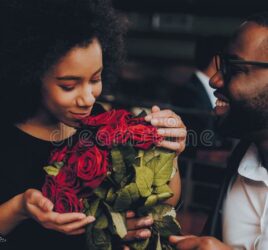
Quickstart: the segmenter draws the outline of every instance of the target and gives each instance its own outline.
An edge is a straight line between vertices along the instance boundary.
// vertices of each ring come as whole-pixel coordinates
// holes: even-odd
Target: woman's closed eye
[[[94,84],[97,83],[101,82],[102,80],[102,79],[101,75],[97,75],[93,77],[90,81],[90,83]]]
[[[74,89],[75,87],[75,85],[69,85],[62,84],[58,85],[61,86],[59,87],[65,91],[70,91]]]

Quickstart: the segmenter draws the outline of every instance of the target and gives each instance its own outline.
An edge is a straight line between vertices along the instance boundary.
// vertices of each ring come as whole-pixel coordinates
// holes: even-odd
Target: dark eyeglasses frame
[[[233,58],[228,57],[228,55],[220,54],[216,54],[215,56],[215,60],[216,70],[221,72],[224,76],[228,76],[227,71],[228,73],[227,66],[231,64],[250,65],[259,67],[268,68],[268,62],[256,61],[248,61],[236,59],[231,59]]]

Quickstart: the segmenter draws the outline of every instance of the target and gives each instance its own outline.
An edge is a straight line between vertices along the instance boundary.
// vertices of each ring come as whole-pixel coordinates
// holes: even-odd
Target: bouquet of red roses
[[[147,123],[142,116],[132,117],[130,113],[124,110],[114,110],[95,116],[90,116],[81,121],[81,128],[76,134],[71,144],[64,146],[53,151],[49,161],[49,165],[44,168],[47,173],[46,180],[42,190],[43,194],[54,203],[54,210],[61,213],[68,212],[83,212],[96,218],[95,222],[87,225],[87,245],[89,250],[102,249],[117,249],[123,239],[127,233],[125,212],[133,209],[137,216],[153,215],[154,223],[152,227],[152,238],[145,240],[132,242],[129,246],[133,249],[174,249],[168,244],[167,237],[171,234],[180,234],[180,228],[175,218],[175,212],[172,207],[161,202],[173,196],[168,184],[174,172],[173,161],[176,154],[162,149],[157,149],[153,146],[163,138],[157,134],[156,128]]]

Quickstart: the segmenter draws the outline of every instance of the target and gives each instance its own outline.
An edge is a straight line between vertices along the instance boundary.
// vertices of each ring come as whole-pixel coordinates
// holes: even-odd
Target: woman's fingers
[[[89,216],[85,218],[78,221],[66,224],[60,226],[56,226],[56,229],[58,229],[64,233],[67,234],[71,234],[82,229],[88,224],[92,223],[95,219],[94,220],[92,216]]]
[[[51,222],[58,225],[61,225],[74,222],[76,221],[80,221],[86,218],[86,215],[82,213],[65,213],[61,214],[59,213],[53,212],[49,214],[49,218],[48,218],[50,221]],[[94,218],[94,217],[90,216],[92,219],[93,222]]]

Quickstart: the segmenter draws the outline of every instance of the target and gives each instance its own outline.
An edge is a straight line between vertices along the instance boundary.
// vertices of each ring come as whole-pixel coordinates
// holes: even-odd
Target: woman
[[[78,213],[59,214],[53,211],[53,204],[43,196],[40,190],[44,181],[45,174],[42,168],[46,163],[51,149],[57,145],[68,142],[75,133],[80,119],[91,114],[96,114],[102,111],[101,107],[95,104],[96,98],[102,93],[102,83],[111,80],[111,73],[122,60],[122,40],[123,28],[119,18],[115,13],[107,0],[63,0],[59,1],[49,0],[28,1],[20,0],[10,0],[2,3],[0,16],[2,36],[0,50],[1,57],[0,78],[2,86],[1,97],[3,110],[2,115],[5,121],[1,130],[1,140],[4,147],[0,154],[2,162],[0,169],[0,234],[8,238],[8,243],[0,243],[12,249],[83,249],[85,242],[84,236],[85,226],[94,221],[94,217]],[[180,138],[176,142],[166,141],[161,142],[161,146],[181,152],[185,145],[185,128],[179,117],[169,110],[160,111],[158,107],[153,107],[151,114],[145,118],[153,124],[162,128],[159,133],[165,136]],[[126,240],[150,237],[150,232],[147,228],[153,223],[152,218],[135,219],[131,211],[128,215],[128,233]],[[178,172],[170,183],[174,196],[168,203],[175,205],[180,193]]]

